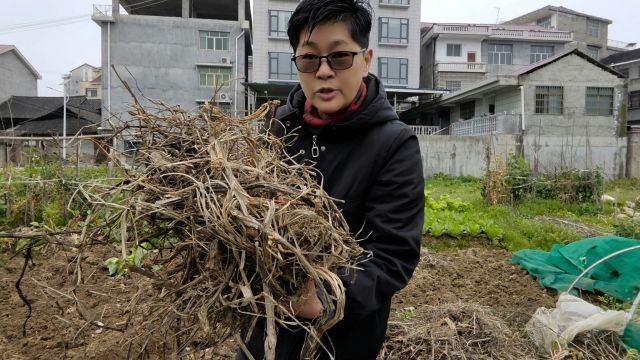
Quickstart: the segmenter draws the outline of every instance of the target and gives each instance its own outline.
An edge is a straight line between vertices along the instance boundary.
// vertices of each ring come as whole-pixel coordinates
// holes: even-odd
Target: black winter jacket
[[[360,264],[356,276],[342,274],[347,298],[344,318],[325,335],[323,343],[334,355],[336,359],[375,359],[384,341],[392,296],[407,284],[419,260],[421,234],[424,218],[424,184],[418,140],[409,127],[400,121],[388,101],[383,86],[375,76],[369,75],[365,80],[368,88],[367,97],[357,112],[348,116],[342,124],[328,125],[320,129],[309,128],[302,119],[305,97],[299,84],[290,94],[286,105],[279,108],[275,115],[282,125],[275,129],[278,136],[295,132],[298,138],[288,147],[288,154],[299,162],[311,161],[313,165],[322,175],[321,181],[324,189],[331,197],[345,201],[338,204],[349,226],[350,232],[360,240],[361,247],[372,252],[372,257]],[[278,360],[298,359],[305,335],[303,330],[293,331],[280,328],[276,351]],[[263,359],[263,329],[255,329],[252,337],[247,345],[256,359]],[[330,358],[320,348],[318,352],[321,359]]]

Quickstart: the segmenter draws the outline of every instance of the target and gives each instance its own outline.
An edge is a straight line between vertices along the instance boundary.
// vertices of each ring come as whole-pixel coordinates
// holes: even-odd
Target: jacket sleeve
[[[355,321],[377,310],[382,306],[387,306],[392,295],[407,285],[420,258],[420,245],[422,229],[424,221],[424,183],[420,151],[417,138],[406,126],[395,139],[382,160],[382,164],[364,201],[365,228],[369,234],[365,241],[361,244],[364,249],[370,251],[372,256],[358,265],[361,270],[341,275],[347,294],[344,322]]]

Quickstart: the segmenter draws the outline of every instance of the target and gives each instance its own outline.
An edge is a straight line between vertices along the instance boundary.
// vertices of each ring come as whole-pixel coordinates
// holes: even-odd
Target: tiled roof
[[[626,62],[636,60],[640,60],[640,48],[636,49],[630,50],[617,53],[610,55],[600,60],[603,63],[607,65],[612,65]]]
[[[579,49],[574,48],[563,51],[553,56],[548,58],[531,64],[523,67],[515,71],[513,74],[517,76],[527,74],[539,69],[571,54],[574,54],[581,57],[589,62],[614,75],[620,78],[625,78],[622,74],[596,60],[578,50]]]
[[[55,117],[62,117],[63,113],[63,97],[58,97],[13,96],[0,105],[0,130],[4,130],[9,129],[30,120],[41,119]],[[88,99],[84,96],[74,96],[69,98],[67,105],[67,112],[68,118],[75,116],[96,123],[100,121],[101,105],[101,100],[97,99]]]
[[[29,120],[22,123],[14,128],[14,134],[18,136],[26,135],[37,136],[61,136],[63,132],[63,118],[58,116],[55,117]],[[66,131],[68,136],[76,134],[80,132],[83,134],[96,134],[98,125],[95,123],[83,118],[79,118],[76,116],[69,116],[69,113],[67,117]],[[72,113],[71,115],[76,115]]]

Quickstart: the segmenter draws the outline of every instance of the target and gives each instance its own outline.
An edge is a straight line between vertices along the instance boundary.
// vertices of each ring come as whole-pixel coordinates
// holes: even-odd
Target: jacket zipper
[[[319,155],[319,149],[317,145],[317,135],[313,135],[312,138],[312,145],[311,149],[312,157],[317,158]]]

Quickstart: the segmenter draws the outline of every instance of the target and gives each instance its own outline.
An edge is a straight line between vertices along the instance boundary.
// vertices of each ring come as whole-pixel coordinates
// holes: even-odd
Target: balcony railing
[[[426,126],[410,125],[410,127],[414,132],[417,136],[424,135],[432,135],[440,131],[440,127],[438,126]]]
[[[514,134],[519,132],[520,116],[519,114],[495,114],[497,115],[492,115],[474,118],[467,120],[463,120],[453,123],[450,127],[450,135],[457,136],[472,136],[488,134]]]
[[[573,38],[573,34],[567,31],[547,30],[524,29],[518,28],[515,24],[514,26],[498,25],[476,25],[454,24],[435,24],[431,30],[432,33],[441,34],[466,34],[485,35],[491,38],[520,39],[545,40],[550,40],[571,41]]]
[[[113,9],[112,5],[97,4],[93,4],[93,16],[106,17],[111,17],[112,15],[112,9]]]
[[[458,63],[444,63],[440,62],[436,64],[436,71],[439,72],[479,72],[483,73],[486,72],[486,63],[464,63],[466,62]]]
[[[612,47],[614,47],[627,50],[632,50],[638,48],[636,43],[629,43],[621,41],[610,39],[608,39],[607,46]]]

